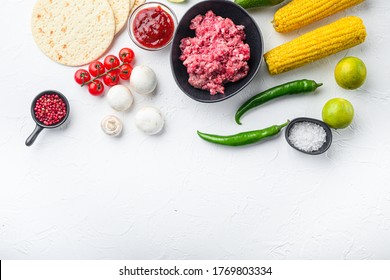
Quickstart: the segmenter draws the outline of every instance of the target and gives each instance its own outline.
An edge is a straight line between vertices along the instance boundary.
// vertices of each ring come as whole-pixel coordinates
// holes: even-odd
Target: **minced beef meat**
[[[249,69],[247,61],[250,59],[250,48],[248,44],[244,43],[245,37],[244,26],[240,25],[235,25],[231,19],[217,16],[212,11],[208,11],[205,16],[199,15],[192,19],[190,29],[195,30],[196,37],[192,38],[188,37],[181,40],[180,48],[182,52],[180,59],[186,67],[189,75],[189,83],[196,88],[207,90],[213,95],[220,93],[224,94],[224,84],[231,82],[235,82],[247,76]]]

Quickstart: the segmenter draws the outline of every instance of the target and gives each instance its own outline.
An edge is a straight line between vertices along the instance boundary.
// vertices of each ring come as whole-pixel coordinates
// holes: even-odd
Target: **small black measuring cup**
[[[55,90],[47,90],[40,93],[36,96],[32,102],[31,107],[31,113],[32,117],[36,124],[36,126],[34,130],[31,134],[26,140],[25,144],[27,145],[25,146],[30,146],[33,144],[37,137],[44,128],[50,129],[59,127],[60,126],[66,121],[69,115],[70,109],[69,103],[66,97],[61,93]],[[59,122],[55,124],[51,125],[46,125],[42,123],[36,118],[34,109],[37,101],[43,96],[47,94],[56,94],[62,99],[66,106],[66,114],[63,119]]]
[[[291,121],[285,130],[285,137],[289,145],[293,148],[303,153],[313,155],[319,155],[325,152],[330,148],[332,141],[332,132],[329,126],[325,123],[319,120],[311,118],[301,117],[302,118],[297,118]],[[323,144],[318,150],[312,151],[305,151],[298,148],[291,142],[289,138],[291,129],[292,129],[294,125],[302,122],[307,122],[321,126],[324,130],[326,134],[325,142]]]

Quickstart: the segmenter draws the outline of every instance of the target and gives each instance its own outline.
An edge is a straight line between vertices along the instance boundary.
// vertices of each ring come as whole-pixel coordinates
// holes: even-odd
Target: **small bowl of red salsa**
[[[167,46],[172,42],[177,24],[177,20],[176,16],[172,10],[164,4],[156,2],[148,2],[141,5],[134,10],[129,19],[129,33],[130,37],[137,46],[146,50],[159,50]]]

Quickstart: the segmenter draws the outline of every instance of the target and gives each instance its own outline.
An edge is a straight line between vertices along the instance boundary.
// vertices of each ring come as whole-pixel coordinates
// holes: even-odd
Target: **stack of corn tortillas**
[[[115,36],[126,24],[130,11],[139,5],[145,2],[145,0],[38,0],[33,9],[32,20],[32,33],[35,41],[41,50],[50,58],[58,63],[70,66],[78,66],[86,64],[99,58],[110,46]]]

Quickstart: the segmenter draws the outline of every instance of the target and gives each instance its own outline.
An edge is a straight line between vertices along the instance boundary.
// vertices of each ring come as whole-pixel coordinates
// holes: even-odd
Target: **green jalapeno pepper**
[[[259,141],[265,138],[273,136],[279,133],[283,127],[287,126],[289,122],[288,120],[286,123],[279,125],[274,125],[264,129],[244,132],[233,135],[225,136],[216,135],[203,133],[199,131],[196,132],[201,138],[207,141],[212,143],[230,146],[240,146],[254,143]]]
[[[275,98],[287,95],[302,93],[313,92],[323,84],[314,82],[316,81],[303,79],[304,80],[298,80],[289,82],[269,89],[254,96],[245,102],[237,111],[235,115],[235,120],[237,124],[241,124],[240,119],[243,114],[250,110]]]
[[[260,7],[269,6],[273,6],[279,4],[285,0],[234,0],[235,3],[241,6],[246,9]]]

